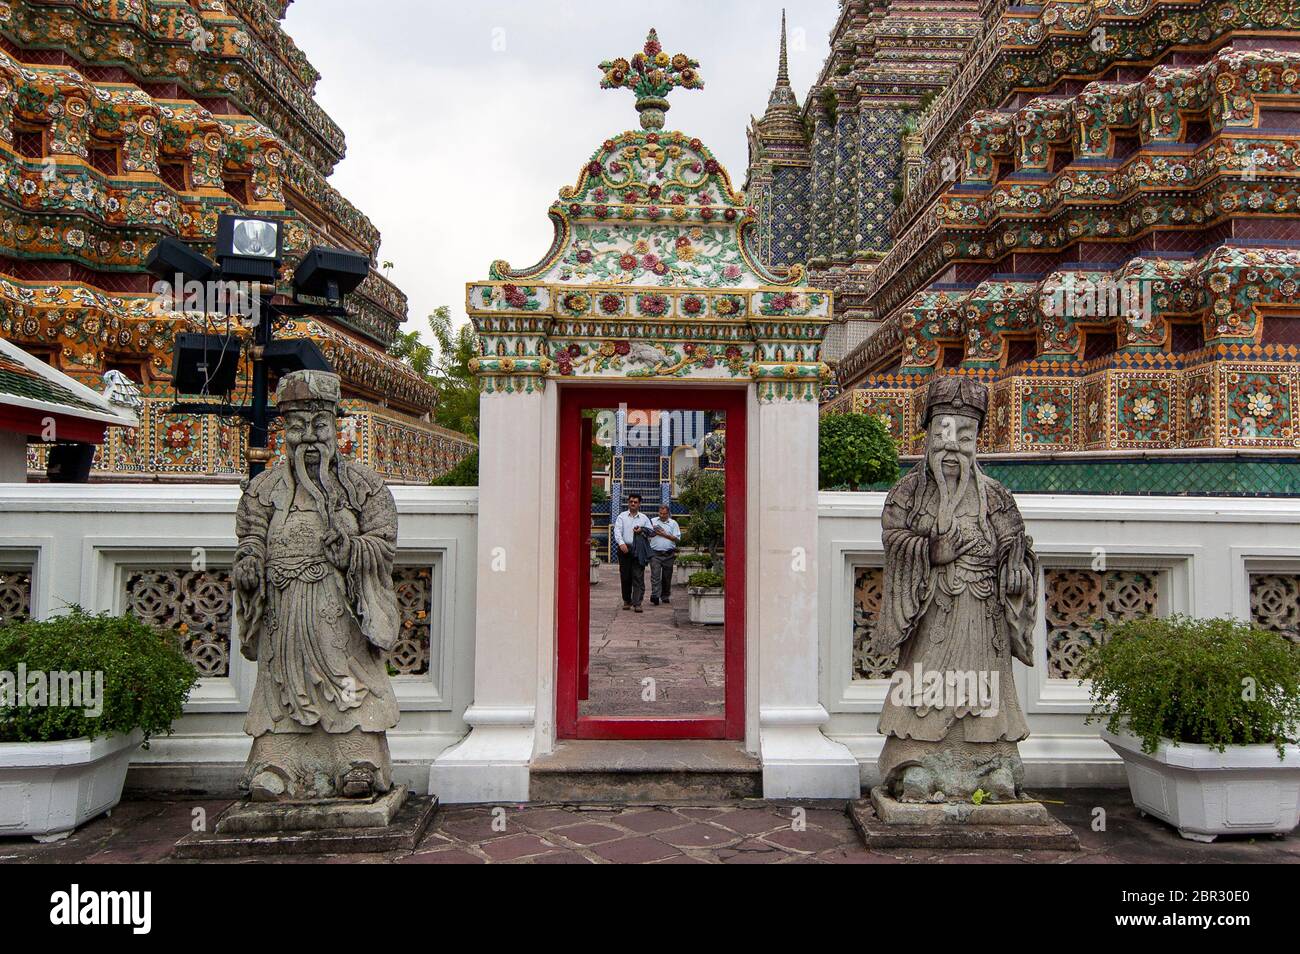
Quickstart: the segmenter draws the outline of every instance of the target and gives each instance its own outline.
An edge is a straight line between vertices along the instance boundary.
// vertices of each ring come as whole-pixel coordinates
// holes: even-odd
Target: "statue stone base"
[[[177,844],[175,857],[204,859],[301,854],[375,853],[415,849],[436,815],[440,804],[434,796],[411,796],[406,786],[398,784],[386,792],[367,799],[337,798],[323,800],[258,802],[245,798],[231,805],[216,818],[211,831],[197,832],[182,838]]]
[[[1078,838],[1069,827],[1053,818],[1041,802],[1030,800],[975,804],[971,802],[907,802],[893,799],[881,786],[871,789],[870,798],[849,803],[849,815],[868,849],[903,848],[1007,848],[1027,850],[1080,850]]]

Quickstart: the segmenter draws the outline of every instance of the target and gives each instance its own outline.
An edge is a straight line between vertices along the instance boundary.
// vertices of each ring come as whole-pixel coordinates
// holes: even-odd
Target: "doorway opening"
[[[745,391],[737,388],[561,386],[557,563],[557,735],[563,739],[742,739],[744,730],[745,462]]]

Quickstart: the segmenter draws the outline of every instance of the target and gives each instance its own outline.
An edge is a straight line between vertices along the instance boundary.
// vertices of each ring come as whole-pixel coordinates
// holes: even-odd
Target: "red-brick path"
[[[684,586],[674,587],[672,605],[650,605],[649,568],[646,572],[646,596],[641,615],[623,610],[617,565],[602,564],[599,583],[590,588],[590,697],[580,704],[580,715],[723,715],[724,697],[723,627],[693,624],[689,621],[688,596]],[[645,677],[654,678],[654,701],[642,699]]]

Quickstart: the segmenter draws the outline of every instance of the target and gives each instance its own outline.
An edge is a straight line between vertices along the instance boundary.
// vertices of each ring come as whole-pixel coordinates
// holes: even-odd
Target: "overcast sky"
[[[800,103],[823,63],[839,5],[836,0],[662,0],[641,12],[636,4],[566,0],[300,0],[289,7],[284,27],[321,74],[316,99],[346,134],[347,154],[329,181],[374,222],[383,238],[378,260],[394,262],[389,277],[410,297],[407,329],[425,329],[424,316],[442,303],[463,319],[464,283],[485,278],[492,260],[502,258],[518,269],[536,263],[548,249],[553,232],[546,211],[561,185],[572,184],[592,152],[609,135],[640,126],[629,90],[600,90],[600,61],[637,52],[652,25],[669,53],[683,52],[699,60],[705,89],[674,91],[666,126],[700,137],[728,168],[738,189],[743,182],[747,156],[745,133],[751,114],[761,115],[775,78],[781,9],[787,7],[791,78]]]

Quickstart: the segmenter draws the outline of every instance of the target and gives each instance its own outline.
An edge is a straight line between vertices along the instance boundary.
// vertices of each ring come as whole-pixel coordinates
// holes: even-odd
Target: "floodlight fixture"
[[[332,372],[333,368],[316,342],[308,338],[292,338],[272,341],[263,347],[263,358],[270,370],[281,376],[294,371],[309,370]]]
[[[319,247],[312,247],[299,264],[293,277],[293,285],[296,293],[326,300],[332,305],[341,304],[343,296],[353,291],[369,275],[370,259],[364,254],[347,250]]]
[[[185,333],[176,335],[173,358],[173,386],[176,392],[184,394],[198,394],[223,397],[230,394],[235,385],[242,348],[241,340],[234,335],[213,335],[193,333]]]
[[[213,277],[216,267],[214,263],[182,241],[172,237],[164,237],[152,248],[145,261],[146,268],[153,276],[171,283],[178,274],[185,280],[205,283]]]
[[[283,255],[283,223],[279,220],[239,214],[222,214],[217,217],[216,257],[221,267],[222,279],[275,282]]]

